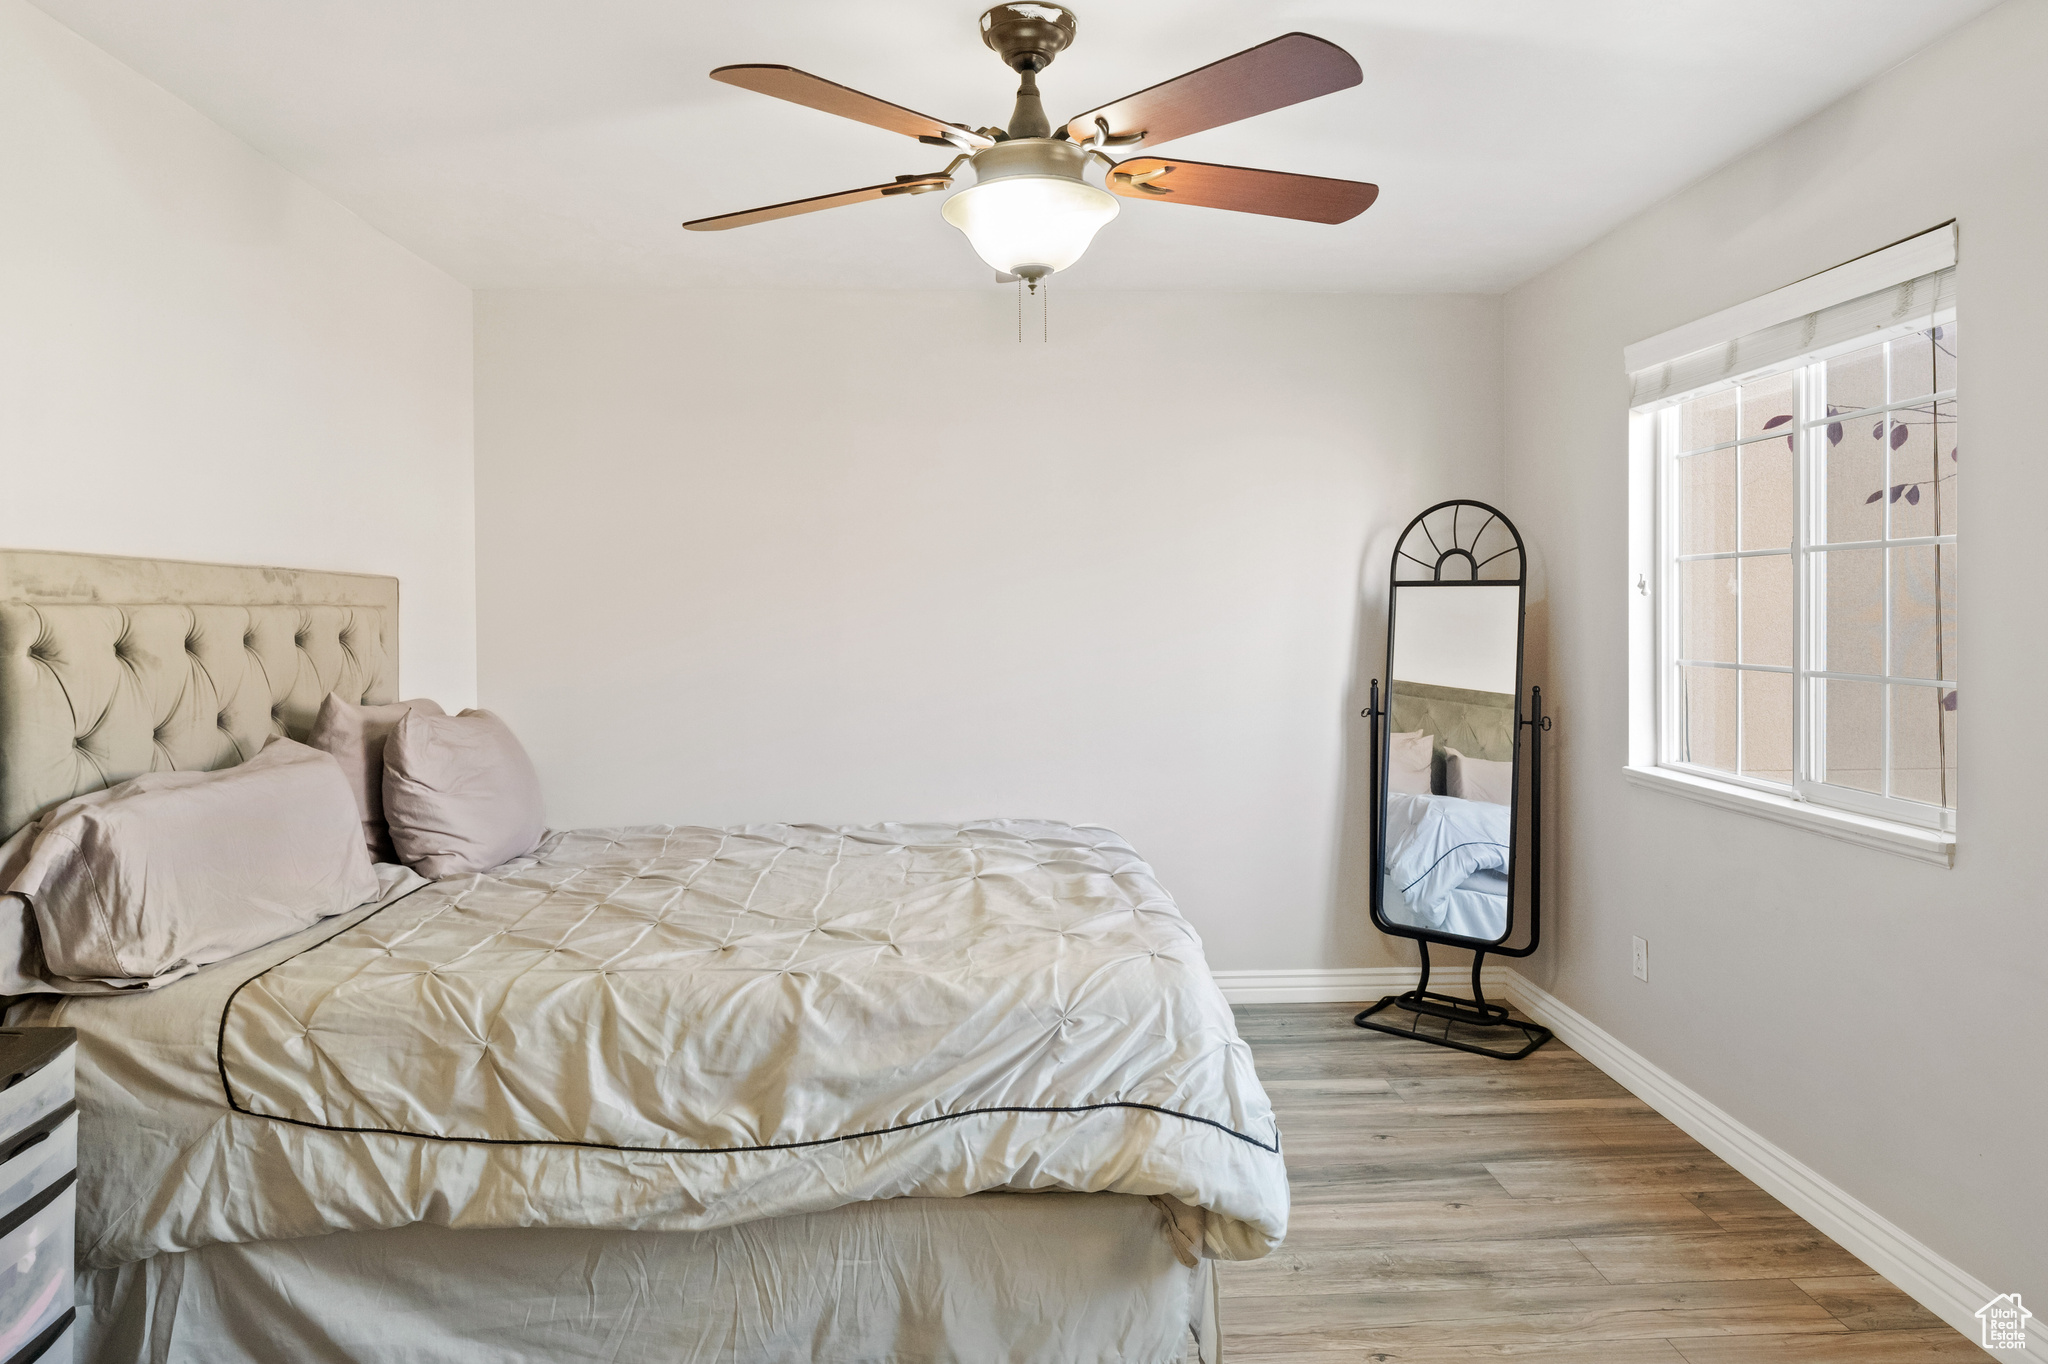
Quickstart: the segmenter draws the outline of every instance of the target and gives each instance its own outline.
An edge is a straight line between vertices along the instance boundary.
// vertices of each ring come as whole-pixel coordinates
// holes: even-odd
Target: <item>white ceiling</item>
[[[456,277],[478,287],[775,285],[910,288],[992,287],[990,274],[939,216],[940,195],[885,200],[713,235],[681,232],[681,220],[857,186],[945,165],[941,149],[706,80],[710,67],[736,62],[785,62],[943,119],[977,125],[1006,122],[1014,80],[978,39],[979,0],[368,0],[36,0],[42,9],[172,91]],[[1380,202],[1352,224],[1330,227],[1164,204],[1130,203],[1061,282],[1076,287],[1492,292],[1512,286],[1776,130],[1799,120],[1993,4],[1985,0],[1080,0],[1078,41],[1040,80],[1055,120],[1296,28],[1339,42],[1365,69],[1361,87],[1167,145],[1188,158],[1377,181]]]

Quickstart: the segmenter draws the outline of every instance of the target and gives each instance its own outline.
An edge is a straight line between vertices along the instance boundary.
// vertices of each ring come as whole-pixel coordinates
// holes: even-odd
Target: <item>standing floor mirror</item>
[[[1521,1059],[1550,1039],[1550,1030],[1516,1018],[1483,995],[1481,973],[1486,954],[1527,957],[1540,941],[1540,741],[1550,722],[1541,713],[1541,688],[1531,688],[1527,716],[1521,708],[1526,561],[1521,538],[1508,518],[1483,503],[1461,500],[1434,505],[1411,521],[1395,547],[1390,583],[1386,690],[1374,679],[1366,716],[1371,722],[1371,918],[1382,932],[1418,942],[1422,972],[1417,989],[1384,998],[1355,1017],[1358,1026],[1502,1059]],[[1470,999],[1430,989],[1432,943],[1473,950]],[[1526,877],[1526,941],[1515,947],[1517,884]],[[1524,788],[1531,806],[1522,821]]]

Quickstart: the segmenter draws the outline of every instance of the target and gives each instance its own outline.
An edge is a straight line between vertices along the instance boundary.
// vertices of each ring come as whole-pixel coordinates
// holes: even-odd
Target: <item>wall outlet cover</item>
[[[1647,982],[1647,947],[1646,940],[1640,937],[1632,937],[1632,967],[1634,978]]]

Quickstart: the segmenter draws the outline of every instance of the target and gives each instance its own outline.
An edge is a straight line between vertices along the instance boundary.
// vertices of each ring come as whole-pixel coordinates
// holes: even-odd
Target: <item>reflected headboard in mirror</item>
[[[27,550],[0,550],[0,840],[54,804],[152,770],[215,770],[242,762],[276,734],[304,740],[328,691],[368,704],[398,699],[398,580],[392,577]]]
[[[1445,750],[1455,748],[1466,756],[1507,763],[1514,760],[1515,695],[1435,685],[1396,679],[1390,685],[1390,710],[1392,730],[1397,733],[1425,732],[1432,735],[1433,790],[1443,791]]]

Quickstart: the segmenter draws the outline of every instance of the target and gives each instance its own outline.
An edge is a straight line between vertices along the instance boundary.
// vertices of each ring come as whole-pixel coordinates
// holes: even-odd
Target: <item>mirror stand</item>
[[[1506,1006],[1486,1001],[1480,979],[1485,950],[1474,952],[1471,1000],[1428,990],[1431,967],[1427,941],[1419,941],[1421,973],[1417,989],[1398,995],[1388,996],[1354,1016],[1356,1026],[1502,1060],[1521,1060],[1553,1037],[1551,1031],[1539,1025],[1511,1017]],[[1525,1044],[1514,1050],[1491,1048],[1452,1036],[1451,1024],[1474,1029],[1507,1029],[1521,1033]],[[1410,1014],[1407,1026],[1369,1019],[1392,1006]],[[1422,1031],[1425,1016],[1445,1020],[1446,1025],[1440,1034]]]
[[[1417,988],[1385,998],[1355,1015],[1356,1026],[1507,1061],[1524,1058],[1552,1038],[1549,1029],[1516,1018],[1482,993],[1486,954],[1520,958],[1534,953],[1540,940],[1541,738],[1550,727],[1539,688],[1530,687],[1524,712],[1523,639],[1528,580],[1525,547],[1512,522],[1496,508],[1464,498],[1433,505],[1409,522],[1394,546],[1388,577],[1386,690],[1373,678],[1369,703],[1371,771],[1370,917],[1387,935],[1414,939],[1422,955]],[[1432,943],[1473,951],[1471,999],[1430,989]],[[1515,948],[1517,883],[1527,883],[1527,942]]]

